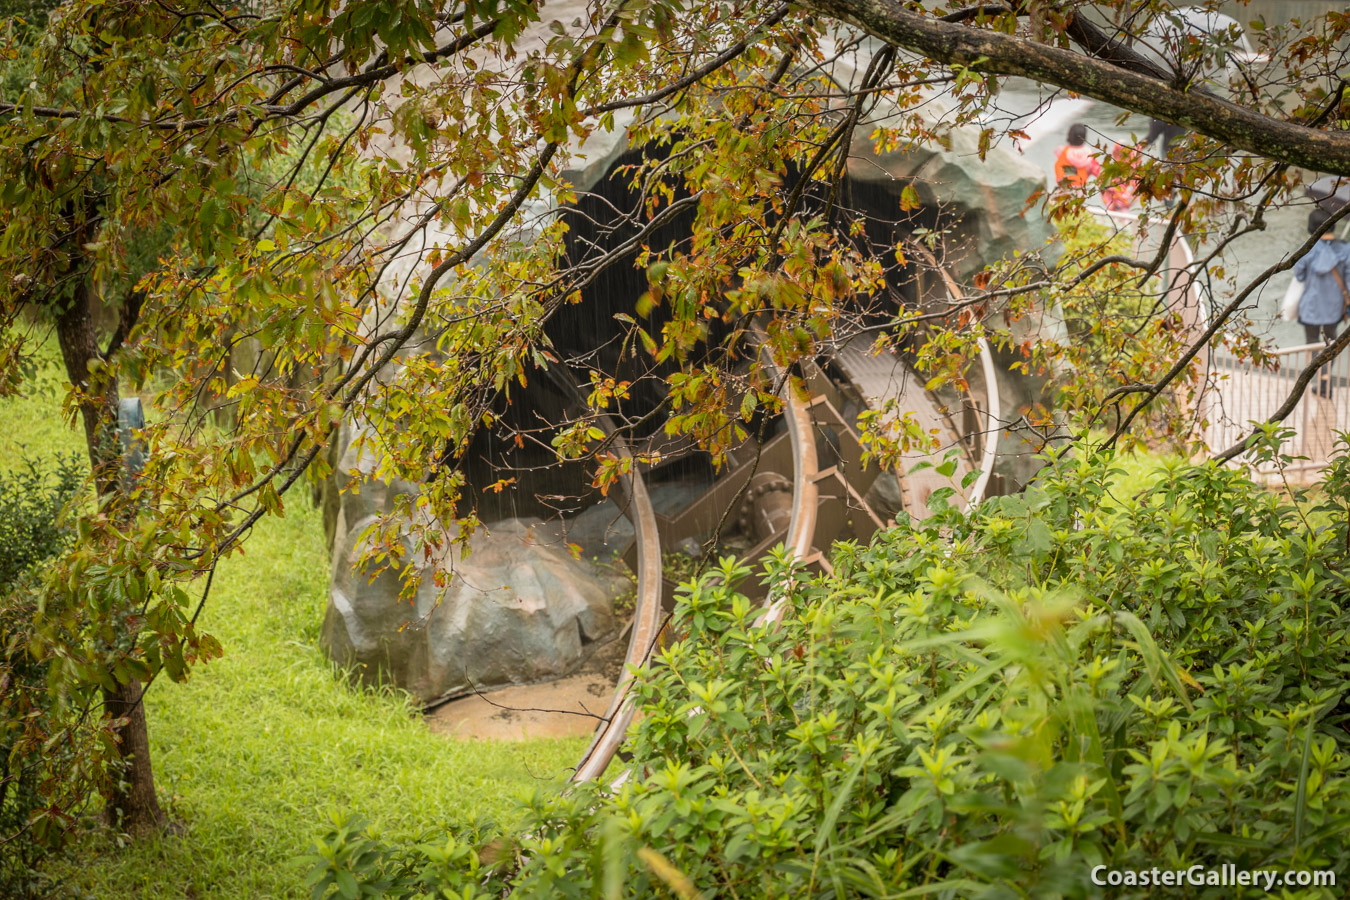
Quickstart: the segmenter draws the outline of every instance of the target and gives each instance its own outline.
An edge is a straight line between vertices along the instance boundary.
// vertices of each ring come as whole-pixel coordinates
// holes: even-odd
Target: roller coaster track
[[[635,462],[627,475],[628,513],[634,524],[638,582],[633,624],[623,669],[608,709],[590,744],[577,766],[572,779],[576,782],[593,780],[601,776],[619,750],[634,715],[631,693],[634,669],[644,664],[658,638],[663,616],[663,586],[661,550],[656,518],[643,478]],[[625,443],[616,440],[616,449],[621,458],[633,458]]]
[[[638,466],[634,464],[627,475],[629,513],[634,525],[638,583],[634,622],[621,676],[603,720],[574,772],[573,783],[598,779],[608,767],[624,741],[634,713],[631,694],[634,669],[644,664],[658,641],[663,616],[664,578],[662,572],[661,543],[657,519]],[[795,559],[807,557],[815,537],[817,455],[809,409],[786,384],[783,391],[786,421],[793,462],[793,498],[792,513],[783,542]],[[623,458],[632,458],[627,445],[616,441],[618,454]],[[772,605],[767,612],[773,622],[782,614]]]
[[[839,391],[822,369],[809,363],[803,372],[810,399],[802,399],[788,383],[781,388],[785,433],[756,446],[753,459],[734,460],[728,472],[702,497],[671,519],[656,515],[636,461],[625,476],[629,515],[636,534],[629,558],[638,575],[637,599],[625,664],[608,709],[572,777],[572,783],[599,780],[621,749],[634,716],[633,670],[644,665],[659,640],[666,603],[672,586],[663,574],[662,546],[721,521],[729,504],[745,497],[756,473],[770,474],[784,455],[791,470],[791,513],[785,529],[764,539],[749,557],[758,558],[772,544],[782,543],[792,558],[809,567],[828,570],[827,552],[832,541],[846,529],[863,541],[882,525],[863,498],[876,475],[861,464],[861,445],[854,425],[844,414]],[[980,474],[965,498],[967,506],[979,502],[987,489],[996,459],[1000,406],[994,363],[988,343],[979,341],[983,407],[972,397],[966,408],[977,412],[973,448],[967,443],[968,463],[978,459]],[[763,597],[760,624],[770,628],[784,616],[788,597],[782,592]],[[951,298],[961,298],[956,282],[943,270],[945,288]],[[915,391],[911,401],[921,396],[941,415],[939,404],[925,391]],[[617,439],[615,450],[623,458],[633,458],[627,446]],[[887,361],[894,372],[904,366],[898,356]],[[823,459],[834,463],[822,468]]]

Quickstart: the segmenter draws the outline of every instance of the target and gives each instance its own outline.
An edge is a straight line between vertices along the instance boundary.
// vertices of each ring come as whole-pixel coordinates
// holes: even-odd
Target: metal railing
[[[638,463],[634,461],[624,479],[628,496],[626,513],[632,522],[635,532],[637,585],[634,617],[624,665],[608,708],[578,764],[571,780],[577,782],[594,780],[601,777],[625,740],[635,712],[632,691],[635,669],[644,665],[657,642],[663,621],[662,566],[661,550],[656,518]],[[623,439],[615,439],[615,449],[620,456],[632,460],[631,453]],[[613,424],[607,420],[603,423],[607,432],[613,433]]]
[[[1267,422],[1287,400],[1300,374],[1310,365],[1314,357],[1325,349],[1324,344],[1310,344],[1276,350],[1269,366],[1214,353],[1210,361],[1212,385],[1206,406],[1205,441],[1216,452],[1232,446],[1252,432],[1256,422]],[[1336,441],[1336,433],[1350,430],[1350,355],[1344,352],[1314,375],[1302,397],[1281,424],[1294,430],[1293,438],[1283,446],[1284,452],[1296,459],[1285,471],[1296,473],[1313,473],[1326,465]],[[1272,462],[1254,466],[1258,475],[1276,474]]]

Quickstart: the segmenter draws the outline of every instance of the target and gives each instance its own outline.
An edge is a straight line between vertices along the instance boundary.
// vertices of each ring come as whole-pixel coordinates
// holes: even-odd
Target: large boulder
[[[564,543],[551,538],[536,520],[509,519],[479,530],[471,538],[467,557],[452,549],[440,565],[450,576],[449,586],[440,597],[429,571],[412,602],[399,600],[399,575],[386,571],[371,581],[353,567],[363,523],[339,530],[329,602],[320,639],[331,659],[367,683],[391,683],[407,690],[423,703],[476,689],[544,680],[567,674],[585,659],[593,645],[612,638],[618,629],[611,602],[625,584],[584,560],[574,558]]]
[[[849,175],[862,182],[915,187],[921,205],[938,209],[959,221],[956,244],[967,243],[967,252],[949,253],[943,262],[963,281],[987,264],[1009,257],[1015,252],[1042,249],[1053,236],[1052,228],[1037,209],[1027,210],[1028,198],[1045,187],[1046,177],[1035,164],[1001,147],[991,148],[982,160],[978,151],[979,132],[968,128],[950,127],[943,130],[948,146],[932,141],[920,145],[910,144],[891,152],[876,153],[870,133],[854,137],[848,168]]]

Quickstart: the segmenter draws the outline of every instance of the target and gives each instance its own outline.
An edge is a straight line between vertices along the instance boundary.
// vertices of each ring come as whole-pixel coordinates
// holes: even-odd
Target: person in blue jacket
[[[1304,286],[1298,309],[1298,317],[1305,330],[1306,344],[1330,343],[1336,339],[1339,324],[1346,316],[1350,301],[1350,244],[1337,239],[1329,229],[1309,252],[1297,262],[1293,270],[1294,278]],[[1308,225],[1309,233],[1316,233],[1331,215],[1320,208],[1309,214]],[[1330,396],[1329,376],[1324,372],[1320,380],[1319,391],[1323,396]]]

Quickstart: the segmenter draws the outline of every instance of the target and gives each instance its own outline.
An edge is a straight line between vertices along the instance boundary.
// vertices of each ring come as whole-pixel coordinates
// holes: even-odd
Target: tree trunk
[[[85,393],[80,408],[90,464],[100,499],[120,490],[121,452],[117,437],[118,387],[115,379],[91,374],[90,363],[102,360],[92,315],[90,289],[85,279],[79,278],[66,306],[57,316],[56,331],[68,378]],[[134,680],[102,692],[106,711],[111,719],[122,723],[115,727],[121,766],[105,793],[109,822],[135,835],[159,828],[166,822],[155,792],[141,684]]]
[[[103,695],[106,709],[112,719],[124,719],[125,723],[116,729],[122,771],[108,789],[106,796],[108,818],[111,823],[134,835],[149,833],[164,826],[166,818],[158,802],[155,789],[144,705],[140,702],[143,690],[139,681],[132,679],[128,684],[118,684],[115,691],[104,690]]]

